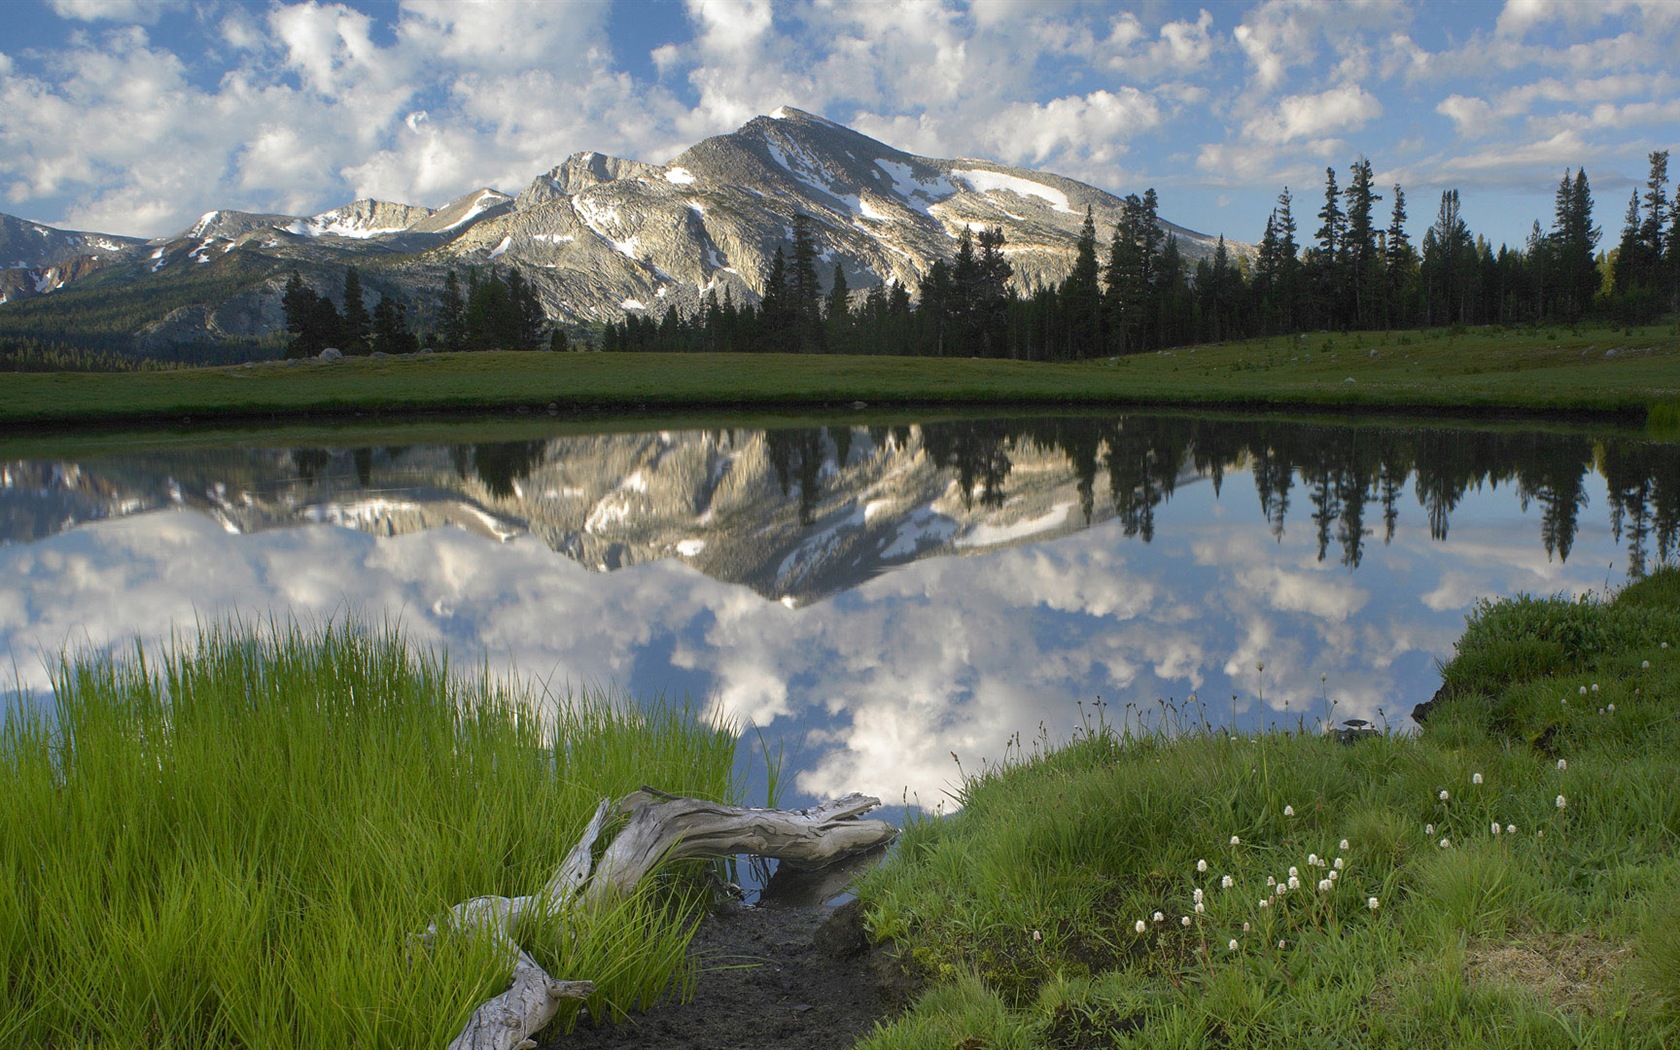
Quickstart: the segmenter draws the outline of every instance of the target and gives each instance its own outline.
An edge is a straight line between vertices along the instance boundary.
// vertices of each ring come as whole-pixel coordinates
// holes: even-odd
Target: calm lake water
[[[47,691],[50,664],[64,647],[120,647],[207,619],[357,616],[398,621],[414,642],[446,648],[455,664],[511,668],[554,689],[615,685],[642,697],[691,698],[712,716],[756,725],[785,746],[790,803],[855,790],[934,806],[964,769],[1002,758],[1013,740],[1064,740],[1101,698],[1111,719],[1149,717],[1194,695],[1210,721],[1245,728],[1359,718],[1406,728],[1477,600],[1517,592],[1578,594],[1615,586],[1673,556],[1680,515],[1680,448],[1613,431],[1131,414],[878,423],[851,416],[800,429],[567,430],[460,424],[443,444],[393,444],[391,434],[126,452],[76,458],[0,460],[0,640],[26,690]]]

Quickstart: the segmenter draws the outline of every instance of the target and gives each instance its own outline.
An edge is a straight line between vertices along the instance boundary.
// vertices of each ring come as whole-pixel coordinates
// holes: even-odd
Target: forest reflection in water
[[[854,789],[936,798],[953,774],[949,754],[995,760],[1015,733],[1067,735],[1079,700],[1206,696],[1221,719],[1246,728],[1283,718],[1372,717],[1403,726],[1476,599],[1515,591],[1584,593],[1675,558],[1680,508],[1680,458],[1675,447],[1630,432],[1133,414],[812,426],[522,434],[513,442],[465,428],[453,444],[242,445],[2,463],[0,633],[27,688],[43,688],[46,658],[68,644],[112,645],[223,615],[395,617],[418,644],[446,646],[459,665],[486,659],[555,684],[616,683],[640,695],[693,696],[718,716],[752,721],[790,743],[790,781],[808,795]]]

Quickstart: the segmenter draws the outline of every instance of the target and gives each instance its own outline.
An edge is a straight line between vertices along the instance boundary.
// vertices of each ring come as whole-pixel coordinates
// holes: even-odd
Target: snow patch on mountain
[[[1064,192],[1036,181],[995,171],[976,169],[958,169],[951,173],[954,178],[960,180],[973,190],[981,193],[1012,192],[1023,197],[1036,197],[1045,201],[1055,210],[1071,214],[1076,213]]]
[[[697,178],[688,169],[681,167],[672,167],[665,172],[664,177],[668,182],[677,185],[693,185]]]

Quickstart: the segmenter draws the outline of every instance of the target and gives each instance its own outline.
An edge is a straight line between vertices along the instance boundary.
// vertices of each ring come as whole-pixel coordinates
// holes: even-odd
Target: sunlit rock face
[[[429,314],[447,269],[516,265],[536,289],[550,319],[568,322],[614,319],[630,314],[695,309],[710,292],[743,303],[758,300],[777,250],[790,247],[795,216],[809,217],[823,283],[839,268],[855,290],[892,280],[913,288],[935,260],[953,258],[963,229],[1002,228],[1006,252],[1020,287],[1059,281],[1068,274],[1087,209],[1100,232],[1119,220],[1122,202],[1114,195],[1068,178],[979,160],[915,156],[806,112],[784,108],[685,150],[665,165],[580,152],[535,179],[516,196],[486,187],[436,209],[364,199],[309,217],[212,210],[182,233],[149,242],[48,230],[47,239],[98,238],[104,264],[123,262],[129,282],[180,281],[197,268],[219,278],[202,309],[175,317],[161,338],[188,342],[195,324],[201,337],[259,336],[279,329],[278,310],[217,311],[222,301],[243,294],[274,299],[292,267],[321,294],[338,295],[344,266],[379,262],[362,275],[370,297],[387,293]],[[27,262],[35,278],[0,278],[0,294],[33,295],[46,267],[60,268],[40,291],[58,289],[78,274],[64,268],[76,255],[12,257],[0,249],[0,265]],[[1213,253],[1215,239],[1163,222],[1190,262]],[[0,248],[10,245],[18,221],[5,216]]]

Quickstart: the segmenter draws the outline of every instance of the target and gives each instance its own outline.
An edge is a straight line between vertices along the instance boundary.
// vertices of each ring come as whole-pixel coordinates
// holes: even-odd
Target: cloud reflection
[[[792,608],[745,587],[708,578],[681,558],[595,573],[528,534],[501,543],[454,526],[388,537],[323,523],[234,535],[205,513],[177,508],[89,524],[37,542],[0,548],[0,636],[26,689],[46,691],[57,654],[66,647],[124,645],[136,632],[153,639],[199,620],[293,615],[305,621],[350,615],[396,620],[417,644],[447,648],[457,668],[484,660],[558,686],[617,684],[644,696],[693,690],[711,717],[758,725],[788,744],[795,787],[807,797],[861,789],[890,800],[940,801],[958,777],[953,750],[968,770],[1001,758],[1014,736],[1062,741],[1079,725],[1079,703],[1104,698],[1115,721],[1159,718],[1158,698],[1200,697],[1209,718],[1251,728],[1273,722],[1358,717],[1397,723],[1437,686],[1432,663],[1446,657],[1477,597],[1520,590],[1575,593],[1601,585],[1622,556],[1610,528],[1583,522],[1568,566],[1525,538],[1535,531],[1510,491],[1476,493],[1455,511],[1449,540],[1432,540],[1425,508],[1405,502],[1391,541],[1372,544],[1357,570],[1321,559],[1310,522],[1274,534],[1249,473],[1229,470],[1217,497],[1211,484],[1185,483],[1154,511],[1153,542],[1143,542],[1114,520],[1045,543],[909,562],[823,600]],[[1602,506],[1604,484],[1593,476],[1589,494]]]

